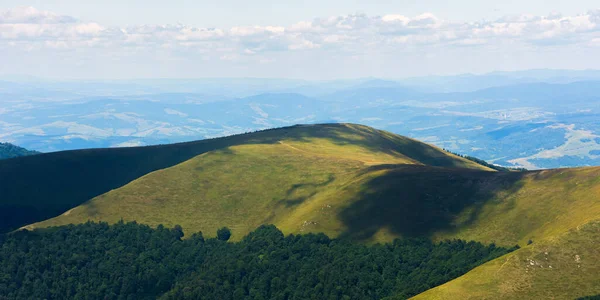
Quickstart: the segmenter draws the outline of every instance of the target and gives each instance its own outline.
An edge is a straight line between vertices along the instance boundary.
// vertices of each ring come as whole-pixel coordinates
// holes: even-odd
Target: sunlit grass
[[[532,244],[481,266],[461,277],[419,295],[413,299],[575,299],[580,297],[600,294],[600,249],[598,245],[600,238],[600,222],[596,221],[581,226],[551,238],[536,241]]]
[[[600,240],[598,225],[581,226],[600,217],[600,168],[586,168],[551,170],[520,173],[491,172],[474,163],[409,139],[358,125],[336,125],[332,127],[301,126],[276,133],[262,133],[270,142],[255,141],[202,154],[178,165],[148,174],[120,188],[102,195],[60,216],[31,226],[42,227],[97,220],[116,222],[122,219],[153,225],[181,225],[186,233],[201,231],[207,236],[214,236],[218,227],[227,226],[232,229],[235,241],[262,224],[273,223],[286,233],[324,232],[332,237],[347,235],[365,242],[386,242],[405,235],[422,232],[434,240],[458,238],[508,246],[519,244],[524,248],[508,256],[492,261],[459,279],[430,292],[424,296],[441,299],[496,297],[522,299],[547,298],[557,289],[565,290],[562,295],[576,295],[568,291],[578,289],[577,295],[592,294],[591,282],[600,280],[599,264],[594,260],[581,266],[582,274],[569,265],[569,257],[577,254],[583,257],[600,258],[597,248],[591,247]],[[548,258],[557,268],[522,274],[527,259],[545,260],[546,249],[550,249]],[[429,220],[408,229],[403,227],[407,218],[418,221]],[[365,227],[368,235],[356,235]],[[446,218],[448,223],[434,221]],[[529,239],[534,244],[526,246]]]
[[[423,157],[432,162],[449,163],[462,167],[486,168],[416,141],[363,126],[355,125],[320,125],[314,126],[302,126],[279,130],[280,139],[261,144],[260,136],[272,137],[272,132],[260,133],[252,143],[230,147],[206,153],[173,167],[148,174],[119,189],[111,191],[54,219],[39,223],[33,226],[48,226],[84,222],[89,219],[116,222],[120,220],[135,221],[152,225],[163,224],[169,226],[179,224],[188,232],[203,231],[210,237],[218,227],[227,226],[233,229],[235,236],[240,237],[264,223],[276,223],[286,232],[311,231],[320,230],[334,235],[345,227],[335,216],[352,194],[342,191],[354,182],[366,178],[357,175],[371,164],[425,164],[416,158]],[[412,153],[415,145],[428,150],[432,154],[408,157],[404,152]]]

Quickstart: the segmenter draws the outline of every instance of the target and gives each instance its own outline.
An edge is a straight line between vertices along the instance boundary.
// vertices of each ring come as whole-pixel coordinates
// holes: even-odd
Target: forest
[[[220,229],[215,238],[204,238],[201,232],[185,237],[180,226],[153,228],[133,222],[113,224],[88,222],[84,224],[56,227],[31,231],[23,230],[0,236],[0,299],[283,299],[379,299],[391,296],[407,298],[455,278],[485,262],[515,250],[518,246],[509,249],[497,246],[459,240],[451,240],[434,243],[427,239],[398,239],[391,243],[367,245],[341,239],[332,239],[323,234],[285,235],[273,225],[264,225],[234,243],[229,240],[233,233],[227,228]]]

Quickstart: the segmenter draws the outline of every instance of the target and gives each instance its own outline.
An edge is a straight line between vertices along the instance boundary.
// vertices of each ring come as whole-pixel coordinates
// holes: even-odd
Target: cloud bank
[[[218,65],[215,61],[231,64],[239,63],[254,67],[281,62],[293,67],[293,60],[306,61],[317,58],[323,60],[357,59],[364,64],[369,57],[375,63],[383,63],[396,55],[428,55],[438,56],[445,51],[472,52],[476,51],[492,53],[511,49],[511,53],[544,51],[553,52],[577,48],[581,51],[600,51],[600,9],[573,16],[554,14],[547,16],[521,15],[509,16],[493,21],[467,22],[443,20],[430,13],[413,16],[394,14],[375,16],[360,14],[343,15],[298,22],[288,27],[276,26],[250,26],[226,28],[200,28],[181,24],[169,25],[142,25],[123,28],[104,26],[100,24],[29,7],[21,7],[0,12],[0,52],[18,57],[29,53],[38,64],[60,56],[65,62],[76,59],[80,66],[88,64],[90,59],[109,60],[116,64],[125,60],[125,64],[148,64],[153,56],[158,58],[158,64],[184,64],[188,62],[212,62],[205,64],[214,68]],[[12,60],[5,55],[0,61]],[[2,69],[6,73],[12,70]]]

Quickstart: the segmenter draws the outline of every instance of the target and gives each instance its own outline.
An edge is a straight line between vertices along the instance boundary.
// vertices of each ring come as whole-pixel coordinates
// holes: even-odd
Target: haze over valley
[[[0,140],[43,152],[90,148],[152,145],[210,138],[302,123],[321,123],[344,122],[364,124],[422,140],[456,153],[477,157],[498,165],[532,169],[597,165],[600,161],[600,71],[534,70],[519,72],[502,72],[479,75],[411,78],[400,80],[365,79],[328,81],[253,79],[142,80],[134,81],[22,81],[15,83],[4,81],[0,90]]]

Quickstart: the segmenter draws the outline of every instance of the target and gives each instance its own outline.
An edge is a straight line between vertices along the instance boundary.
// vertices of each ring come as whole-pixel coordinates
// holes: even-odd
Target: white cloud
[[[0,24],[52,24],[69,23],[73,23],[77,21],[75,18],[67,16],[61,16],[51,12],[38,10],[32,7],[20,7],[10,10],[0,11]]]
[[[373,42],[379,46],[389,46],[397,43],[424,44],[443,44],[449,42],[457,44],[481,44],[506,41],[512,43],[516,39],[522,42],[534,43],[545,40],[575,43],[579,42],[588,43],[599,36],[600,26],[600,10],[593,10],[577,16],[562,16],[558,14],[552,14],[546,17],[527,15],[509,16],[493,21],[475,23],[442,21],[430,12],[412,17],[395,14],[373,17],[362,14],[338,16],[299,22],[287,28],[279,26],[253,26],[233,27],[228,29],[208,28],[200,28],[182,25],[147,25],[124,28],[108,28],[96,23],[87,23],[68,16],[64,16],[30,7],[24,7],[0,12],[0,42],[25,40],[30,42],[34,40],[47,41],[46,46],[52,48],[71,46],[82,47],[108,43],[113,46],[120,47],[134,46],[141,47],[155,47],[159,44],[164,45],[213,49],[229,49],[229,53],[220,53],[219,57],[229,57],[233,54],[253,54],[257,52],[272,51],[320,49],[322,44],[343,44],[354,43],[355,48],[364,45],[366,41]],[[89,43],[94,39],[98,40],[94,43]]]
[[[387,22],[399,22],[403,24],[407,24],[410,20],[411,19],[407,17],[402,15],[386,15],[382,17],[382,21]]]
[[[317,49],[321,47],[320,45],[308,40],[303,40],[296,43],[290,45],[287,47],[291,50],[311,49]]]
[[[189,115],[187,114],[173,109],[167,108],[163,111],[167,114],[172,115],[176,115],[182,117],[186,117]]]
[[[124,142],[115,144],[110,147],[136,147],[143,146],[146,144],[140,140],[131,140]]]
[[[0,11],[0,49],[24,50],[29,52],[38,51],[40,56],[54,59],[53,51],[73,51],[78,59],[102,56],[117,63],[126,60],[140,61],[139,65],[154,63],[143,59],[144,55],[158,57],[165,61],[198,62],[218,61],[233,64],[261,63],[275,61],[285,61],[286,57],[308,53],[319,53],[321,59],[334,59],[344,56],[358,58],[363,57],[376,58],[379,53],[396,53],[400,51],[413,51],[419,53],[429,53],[435,48],[448,51],[462,47],[507,47],[515,51],[540,47],[556,47],[562,45],[575,45],[579,47],[597,47],[600,40],[600,10],[592,10],[580,15],[566,16],[554,13],[547,16],[524,15],[508,16],[493,21],[465,22],[441,19],[429,12],[412,17],[399,14],[389,14],[381,16],[371,16],[360,14],[327,17],[301,21],[289,26],[241,26],[229,28],[201,28],[179,24],[175,25],[137,25],[124,28],[111,27],[29,7]]]

